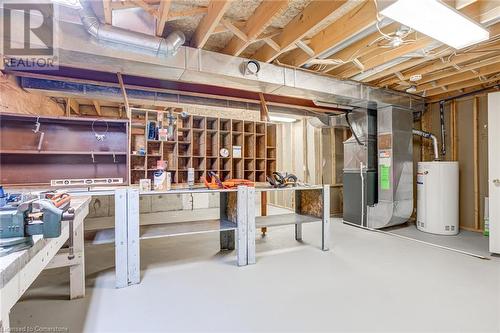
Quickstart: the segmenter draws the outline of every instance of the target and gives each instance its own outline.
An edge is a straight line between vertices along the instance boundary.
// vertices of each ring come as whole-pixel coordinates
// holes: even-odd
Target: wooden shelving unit
[[[152,179],[158,161],[166,161],[168,171],[172,173],[172,183],[187,183],[188,168],[192,167],[195,171],[195,183],[202,183],[201,177],[206,177],[210,180],[209,172],[214,172],[223,180],[234,178],[243,178],[258,182],[265,182],[267,176],[276,170],[276,125],[268,123],[192,115],[182,118],[179,108],[173,113],[174,129],[172,140],[158,140],[158,136],[148,138],[149,124],[158,125],[162,128],[167,128],[169,113],[164,111],[137,109],[132,109],[131,154],[131,184],[139,184],[139,179],[146,178]],[[241,156],[234,156],[233,151],[238,145],[241,149]],[[229,151],[229,157],[221,156],[220,151],[223,147]],[[143,147],[144,154],[139,153]]]
[[[78,118],[25,115],[2,113],[0,117],[0,184],[7,186],[51,185],[51,180],[61,179],[123,178],[123,185],[128,183],[127,141],[129,128],[128,121],[93,118]],[[105,139],[99,141],[96,137],[96,133],[103,134]],[[39,122],[39,132],[34,131]]]

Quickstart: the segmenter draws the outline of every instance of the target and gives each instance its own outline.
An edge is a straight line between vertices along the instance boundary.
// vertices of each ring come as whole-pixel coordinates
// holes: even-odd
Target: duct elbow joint
[[[437,137],[431,133],[425,131],[414,129],[412,131],[414,135],[420,136],[427,139],[431,139],[433,143],[434,159],[436,161],[440,160],[439,159],[439,154]]]

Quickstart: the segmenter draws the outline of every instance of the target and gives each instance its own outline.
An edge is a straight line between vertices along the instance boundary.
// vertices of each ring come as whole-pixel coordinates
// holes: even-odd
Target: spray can
[[[188,177],[187,179],[188,183],[188,187],[191,189],[194,185],[195,179],[194,172],[194,168],[188,168]]]

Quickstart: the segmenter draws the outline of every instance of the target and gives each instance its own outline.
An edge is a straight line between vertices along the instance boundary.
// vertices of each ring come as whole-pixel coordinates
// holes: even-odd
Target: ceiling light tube
[[[439,0],[399,0],[392,2],[379,2],[381,8],[380,14],[409,27],[432,38],[456,49],[460,49],[489,39],[489,32],[480,25]]]
[[[269,120],[272,122],[276,122],[291,123],[295,122],[299,119],[288,117],[280,116],[270,115]]]

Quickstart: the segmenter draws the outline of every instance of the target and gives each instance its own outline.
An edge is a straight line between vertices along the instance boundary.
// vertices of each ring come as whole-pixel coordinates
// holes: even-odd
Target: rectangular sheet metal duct
[[[65,22],[59,22],[59,29],[57,50],[59,54],[59,66],[79,68],[113,73],[120,72],[125,75],[133,75],[143,77],[211,85],[279,95],[353,106],[366,106],[368,101],[375,101],[380,106],[393,105],[419,112],[424,109],[424,99],[414,96],[393,91],[368,86],[357,82],[340,80],[303,70],[263,63],[257,75],[247,75],[242,72],[241,68],[248,59],[240,58],[183,46],[174,57],[158,57],[154,54],[149,55],[132,48],[117,47],[93,41],[81,25]],[[12,41],[13,46],[19,46],[24,42],[20,36],[14,37]],[[14,29],[21,29],[22,20],[13,19]]]

